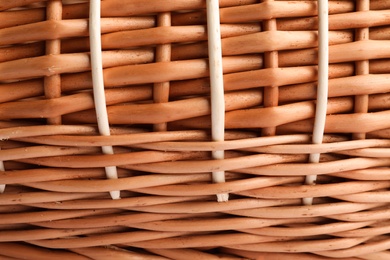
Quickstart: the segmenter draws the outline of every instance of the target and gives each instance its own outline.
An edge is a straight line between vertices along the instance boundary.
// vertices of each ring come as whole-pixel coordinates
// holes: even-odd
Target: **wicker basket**
[[[301,259],[390,260],[390,151],[390,0],[296,1],[274,0],[170,0],[52,0],[0,0],[0,259],[192,259]]]

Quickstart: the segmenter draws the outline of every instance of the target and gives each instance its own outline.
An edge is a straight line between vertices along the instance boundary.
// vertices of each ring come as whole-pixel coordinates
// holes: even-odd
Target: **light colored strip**
[[[324,131],[326,118],[327,104],[328,98],[328,77],[329,55],[329,36],[328,29],[329,31],[328,20],[328,0],[318,0],[319,31],[319,41],[318,76],[317,99],[315,119],[312,142],[315,144],[321,144],[323,140]],[[309,185],[314,185],[317,179],[317,175],[307,175],[305,183]],[[320,153],[310,154],[309,159],[309,163],[318,163],[320,159]],[[312,205],[313,198],[304,198],[302,202],[306,205]]]
[[[104,88],[102,61],[101,34],[100,16],[101,2],[100,0],[90,0],[90,14],[89,25],[90,41],[91,61],[91,65],[93,85],[93,90],[95,106],[98,124],[99,133],[104,136],[110,136],[110,131],[106,103]],[[112,179],[117,179],[118,177],[116,166],[105,167],[105,169],[107,178]],[[104,154],[113,154],[113,146],[103,146],[102,150]],[[120,199],[120,191],[111,191],[110,194],[113,199]]]
[[[219,4],[218,0],[207,0],[207,17],[208,39],[209,59],[211,91],[211,106],[212,110],[211,114],[212,120],[212,137],[213,141],[224,141],[225,127],[225,111],[224,88],[223,81],[222,58],[221,36],[220,31],[220,27]],[[212,180],[216,183],[221,183],[225,182],[225,171],[216,171],[212,173]],[[220,160],[224,159],[224,151],[213,151],[211,156],[215,159]],[[217,194],[217,200],[220,202],[228,201],[229,194],[225,193]]]
[[[0,184],[0,193],[4,193],[6,185],[4,184]],[[2,161],[0,161],[0,171],[5,171],[4,162]]]

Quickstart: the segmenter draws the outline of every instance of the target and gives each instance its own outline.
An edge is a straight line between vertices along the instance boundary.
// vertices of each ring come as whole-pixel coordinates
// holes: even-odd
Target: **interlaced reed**
[[[318,73],[318,10],[316,1],[254,0],[220,0],[220,11],[225,109],[225,141],[213,142],[212,134],[206,5],[205,0],[103,0],[101,9],[102,57],[106,100],[111,136],[99,135],[92,88],[89,30],[89,1],[61,0],[0,0],[0,187],[5,190],[0,196],[0,259],[212,259],[220,259],[379,260],[390,259],[390,148],[390,0],[329,0],[329,85],[327,113],[323,144],[311,144],[315,116]],[[225,171],[226,183],[212,183],[211,172]],[[105,168],[116,166],[119,179],[106,179]],[[309,154],[321,153],[320,163],[309,163]],[[213,160],[212,151],[225,151],[225,159]],[[229,193],[229,202],[217,202],[216,194]],[[316,185],[305,185],[307,175],[317,175]],[[115,154],[103,154],[103,146],[112,146]],[[121,199],[111,199],[109,191],[120,191]],[[303,198],[313,198],[313,205],[304,205]]]

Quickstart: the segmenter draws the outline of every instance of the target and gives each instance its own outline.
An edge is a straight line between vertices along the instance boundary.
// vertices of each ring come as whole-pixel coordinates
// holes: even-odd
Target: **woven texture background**
[[[191,259],[254,259],[373,260],[390,259],[390,191],[390,21],[390,0],[329,1],[329,95],[324,144],[311,145],[316,99],[317,75],[317,1],[286,1],[220,0],[220,6],[226,117],[224,142],[211,142],[211,126],[210,85],[208,68],[206,0],[103,0],[101,22],[105,92],[112,136],[99,136],[94,107],[88,33],[88,1],[59,1],[16,0],[0,2],[0,182],[6,190],[0,196],[0,259]],[[212,183],[211,172],[225,171],[227,183]],[[104,167],[117,166],[119,179],[106,179]],[[211,153],[216,150],[225,150],[225,160],[213,160]],[[317,185],[304,185],[306,175],[318,175]],[[320,163],[307,163],[310,153],[321,153]],[[221,193],[230,193],[230,201],[218,203],[215,196]],[[114,155],[103,154],[101,146],[114,146]],[[109,192],[121,190],[121,200],[111,200]],[[313,205],[303,205],[302,199],[313,197]]]

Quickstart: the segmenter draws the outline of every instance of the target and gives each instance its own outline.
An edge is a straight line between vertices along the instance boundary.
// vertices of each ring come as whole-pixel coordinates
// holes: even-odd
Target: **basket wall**
[[[311,144],[316,109],[318,28],[317,1],[292,1],[220,0],[220,9],[225,101],[225,141],[212,142],[206,1],[196,0],[153,1],[141,0],[102,0],[101,23],[105,93],[111,136],[99,135],[93,98],[88,25],[89,1],[64,1],[15,0],[0,2],[0,182],[4,191],[0,196],[0,259],[157,259],[319,259],[390,259],[389,215],[390,155],[390,0],[329,1],[329,90],[326,123],[323,144]],[[212,183],[211,172],[225,172],[226,182]],[[105,168],[115,166],[119,179],[106,179]],[[229,202],[217,202],[216,194],[229,193]],[[319,163],[309,163],[309,154],[321,154]],[[315,185],[305,185],[305,176],[317,176]],[[225,159],[213,159],[213,151],[225,151]],[[121,199],[110,199],[111,191],[120,191]],[[114,154],[104,154],[101,147],[112,147]],[[313,205],[304,205],[303,198],[313,198]]]

